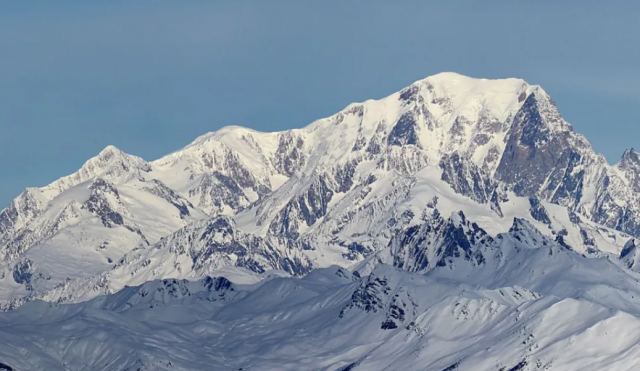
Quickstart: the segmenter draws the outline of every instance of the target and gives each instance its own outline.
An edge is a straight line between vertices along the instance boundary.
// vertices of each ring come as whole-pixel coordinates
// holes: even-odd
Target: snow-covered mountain
[[[221,313],[243,313],[241,302],[256,295],[267,302],[249,303],[265,310],[260,316],[297,316],[286,311],[308,298],[316,316],[327,321],[324,333],[343,338],[332,306],[341,307],[338,318],[356,317],[345,326],[372,336],[335,343],[379,344],[382,354],[373,356],[371,346],[330,360],[328,355],[313,357],[313,367],[348,367],[368,367],[388,353],[391,360],[403,341],[413,344],[415,361],[437,356],[421,350],[424,333],[453,309],[447,306],[457,300],[472,306],[481,320],[500,327],[486,339],[495,350],[473,348],[456,360],[444,353],[430,367],[452,370],[487,355],[497,368],[558,366],[558,356],[497,357],[514,335],[500,321],[520,320],[522,306],[533,306],[522,321],[539,330],[562,319],[548,310],[585,311],[583,326],[602,326],[600,311],[620,310],[635,321],[639,308],[632,298],[640,265],[636,239],[640,237],[640,154],[628,149],[618,164],[610,165],[562,117],[549,95],[540,87],[518,79],[485,80],[445,72],[419,81],[385,98],[351,104],[340,112],[299,129],[268,134],[241,127],[228,127],[202,136],[181,150],[150,162],[109,146],[70,175],[41,188],[28,188],[0,213],[0,306],[12,310],[33,299],[78,305],[49,307],[35,302],[11,315],[18,320],[50,311],[53,317],[83,329],[71,314],[82,310],[101,317],[106,310],[126,322],[152,316],[136,301],[141,312],[132,317],[105,301],[121,301],[140,293],[130,287],[142,285],[141,293],[160,289],[158,280],[172,279],[176,290],[190,293],[206,277],[226,277],[238,290],[225,301],[196,298],[180,300],[171,311],[204,311],[222,305]],[[80,362],[91,354],[53,354],[42,345],[42,362],[30,366]],[[147,368],[198,368],[202,365],[149,363],[159,346],[138,361]],[[421,337],[398,332],[427,311]],[[388,311],[382,329],[370,327],[368,309]],[[235,330],[216,320],[199,329],[203,335]],[[350,298],[367,296],[368,285],[383,297],[372,302],[344,304]],[[104,356],[105,366],[134,367],[130,356],[117,360]],[[255,361],[273,369],[288,353]],[[274,284],[288,286],[307,285],[300,297]],[[610,305],[597,297],[598,286],[602,294],[620,301]],[[283,331],[277,342],[296,348]],[[480,328],[463,327],[459,333],[470,336]],[[573,332],[547,334],[555,342]],[[247,335],[241,331],[229,342],[242,342]],[[391,338],[377,333],[380,329],[397,331]],[[331,266],[342,277],[336,281],[331,270],[315,271]],[[221,344],[210,360],[223,358]],[[203,341],[197,336],[183,338],[186,343]],[[612,354],[622,357],[621,350],[612,346]],[[313,338],[300,347],[314,347]],[[243,368],[234,360],[224,365]],[[286,324],[295,330],[298,321]]]
[[[640,275],[620,267],[617,261],[604,257],[586,258],[538,232],[529,222],[516,219],[509,231],[493,237],[478,229],[462,238],[472,244],[445,247],[444,258],[425,274],[412,273],[417,269],[407,269],[406,260],[384,264],[384,257],[373,258],[353,272],[336,266],[313,271],[303,278],[270,277],[257,284],[236,284],[222,277],[206,277],[198,281],[167,280],[153,281],[78,304],[28,303],[16,311],[0,313],[0,337],[7,346],[0,347],[0,361],[17,369],[49,369],[230,370],[293,370],[306,369],[341,370],[421,369],[432,370],[636,370],[640,356]],[[460,216],[451,221],[457,226],[466,225]],[[428,256],[431,245],[420,248]]]
[[[150,163],[109,146],[73,174],[42,188],[27,189],[0,217],[4,258],[3,299],[40,295],[62,285],[86,287],[86,279],[106,284],[110,276],[128,277],[109,284],[110,292],[127,284],[168,277],[197,278],[232,265],[260,273],[274,269],[301,275],[314,268],[336,264],[348,267],[387,246],[398,230],[419,223],[431,203],[444,216],[461,210],[481,226],[494,233],[503,232],[515,216],[535,223],[549,235],[559,236],[577,251],[619,253],[632,236],[639,236],[639,201],[640,162],[636,151],[626,151],[621,162],[613,167],[562,119],[551,99],[541,88],[518,79],[490,80],[475,79],[451,73],[443,73],[423,79],[386,98],[352,104],[333,116],[315,122],[304,128],[275,133],[262,133],[239,127],[229,127],[201,136],[185,148]],[[211,248],[211,241],[193,244],[211,225],[229,224],[231,240]]]

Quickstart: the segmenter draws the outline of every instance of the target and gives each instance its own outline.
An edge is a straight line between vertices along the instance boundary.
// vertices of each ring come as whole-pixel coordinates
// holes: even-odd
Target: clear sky
[[[640,146],[640,4],[633,1],[348,1],[240,1],[152,0],[66,1],[0,1],[0,204],[5,205],[26,186],[40,186],[71,172],[109,143],[150,160],[182,147],[199,135],[231,123],[269,131],[301,126],[335,112],[354,101],[385,96],[418,79],[443,71],[453,71],[477,77],[520,77],[544,87],[554,98],[564,116],[614,163],[626,147]]]

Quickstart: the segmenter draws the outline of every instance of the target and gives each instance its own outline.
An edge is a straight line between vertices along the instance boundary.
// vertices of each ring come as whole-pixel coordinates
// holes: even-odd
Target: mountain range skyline
[[[640,147],[633,145],[636,141],[632,139],[630,147],[620,148],[619,154],[611,153],[611,150],[608,156],[606,155],[608,162],[613,166],[623,159],[626,152],[630,150],[634,150]],[[218,130],[223,130],[232,127],[240,127],[264,132],[267,133],[280,131],[278,130],[267,130],[265,131],[256,129],[249,125],[235,124],[221,125],[218,129],[210,130],[200,133],[196,138],[205,137],[214,133]],[[48,184],[52,179],[39,184],[27,184],[23,189],[31,187],[39,187]],[[112,147],[120,149],[123,149],[122,146],[113,143],[109,143],[102,149]],[[79,159],[79,164],[71,165],[71,169],[77,169],[78,165],[83,163],[85,159]],[[5,205],[17,194],[11,195],[7,193],[6,196],[8,199]],[[171,151],[164,153],[171,153],[175,151],[179,151],[181,149],[180,144],[177,144],[178,147]],[[159,156],[154,158],[144,159],[151,161],[157,159],[163,156]],[[128,153],[135,154],[135,151],[127,151]],[[580,132],[580,126],[578,126],[576,131]],[[354,101],[350,104],[362,103]],[[456,72],[441,72],[444,73],[452,73],[456,74]],[[571,123],[574,127],[576,126],[572,123]],[[92,155],[97,153],[95,151]]]
[[[446,217],[460,210],[469,215],[467,200],[482,206],[469,209],[491,222],[478,224],[493,234],[509,229],[510,216],[526,216],[561,235],[564,242],[578,251],[618,253],[629,239],[640,235],[637,183],[640,178],[640,155],[629,149],[618,164],[609,164],[560,114],[553,100],[543,88],[520,79],[477,79],[455,73],[441,73],[417,81],[386,97],[350,104],[333,115],[317,120],[302,128],[276,132],[261,132],[234,125],[200,136],[181,149],[151,162],[108,145],[74,172],[40,188],[28,188],[0,213],[1,240],[8,271],[29,277],[8,286],[4,304],[55,293],[73,282],[69,277],[93,277],[106,271],[119,277],[119,258],[135,266],[148,260],[146,245],[171,249],[173,242],[188,250],[209,248],[209,238],[201,237],[204,244],[180,242],[187,236],[208,228],[227,230],[246,245],[247,253],[258,248],[257,257],[233,262],[256,273],[279,268],[290,274],[302,274],[330,263],[347,266],[370,255],[389,242],[386,231],[379,235],[368,230],[386,219],[398,220],[396,206],[380,214],[378,202],[417,197],[417,205],[405,209],[410,223],[437,199],[454,192],[449,202],[439,201],[438,209]],[[215,261],[177,269],[197,276],[228,267],[226,253],[210,252],[203,256]],[[567,209],[569,220],[551,218],[545,202]],[[423,183],[434,192],[434,201],[411,193]],[[134,284],[165,275],[148,277],[148,269],[142,269],[144,278],[134,278]],[[382,200],[373,202],[366,195],[374,190]],[[160,266],[153,270],[174,272],[175,268]],[[364,223],[355,216],[363,212]],[[324,254],[306,253],[319,249]]]
[[[520,77],[543,86],[557,101],[566,119],[591,139],[595,148],[613,163],[619,160],[623,148],[637,147],[639,115],[637,111],[640,81],[637,70],[639,37],[638,4],[623,1],[570,3],[548,2],[514,5],[504,0],[483,4],[468,0],[452,4],[409,1],[397,6],[374,0],[366,6],[357,2],[335,2],[335,7],[319,6],[307,7],[292,1],[232,3],[189,0],[178,5],[165,0],[152,2],[91,4],[75,1],[4,4],[0,13],[0,47],[5,51],[0,73],[0,155],[4,160],[5,174],[0,185],[0,205],[5,205],[27,186],[42,186],[62,174],[71,172],[108,143],[151,160],[182,147],[199,135],[234,123],[266,132],[297,127],[340,110],[345,103],[383,96],[422,77],[445,71],[486,78]]]

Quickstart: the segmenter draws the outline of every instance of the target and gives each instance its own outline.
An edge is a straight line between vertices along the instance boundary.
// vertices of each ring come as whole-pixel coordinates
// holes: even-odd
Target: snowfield
[[[340,112],[299,129],[268,134],[233,125],[204,135],[182,149],[151,162],[109,146],[75,172],[41,188],[28,188],[0,214],[0,368],[38,370],[301,370],[635,370],[640,368],[640,258],[636,239],[640,237],[640,154],[626,149],[619,163],[612,165],[563,119],[553,101],[542,88],[519,79],[485,80],[443,72],[419,81],[385,98],[350,104]]]

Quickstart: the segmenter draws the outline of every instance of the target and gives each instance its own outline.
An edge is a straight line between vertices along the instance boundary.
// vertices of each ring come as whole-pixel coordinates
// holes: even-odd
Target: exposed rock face
[[[395,146],[414,145],[418,145],[419,141],[417,133],[418,127],[412,112],[407,112],[401,116],[388,135],[387,140],[388,145]]]
[[[534,196],[530,197],[529,196],[530,212],[531,216],[536,220],[542,223],[549,225],[551,224],[551,220],[546,210],[542,204],[539,198]]]
[[[276,170],[288,176],[291,176],[302,169],[305,161],[304,147],[304,141],[301,137],[289,134],[289,135],[286,134],[279,137],[278,148],[274,157],[273,163]]]
[[[26,286],[29,287],[31,283],[31,279],[33,275],[32,270],[32,263],[29,259],[25,259],[16,264],[13,271],[13,278],[16,283],[28,285]]]
[[[159,242],[157,249],[166,249],[175,255],[188,255],[192,263],[189,269],[204,272],[214,267],[222,267],[228,264],[247,269],[257,273],[263,273],[267,270],[278,269],[293,275],[300,275],[306,273],[310,270],[310,263],[304,256],[295,251],[287,251],[272,243],[268,240],[238,231],[233,221],[226,217],[218,217],[202,223],[192,225]]]
[[[621,162],[616,166],[624,173],[626,182],[623,182],[613,175],[603,180],[602,187],[603,191],[594,208],[596,217],[595,220],[601,223],[626,232],[636,237],[640,237],[640,155],[635,149],[630,149],[624,152]]]
[[[175,207],[178,211],[181,218],[185,218],[190,216],[190,209],[194,208],[192,204],[163,183],[156,179],[151,179],[152,186],[146,188],[146,190],[155,195],[163,199]]]
[[[574,204],[580,201],[581,185],[584,174],[573,171],[582,159],[576,144],[572,142],[575,138],[570,128],[561,118],[552,103],[546,101],[546,97],[534,93],[529,95],[520,109],[515,116],[509,132],[506,147],[496,173],[498,179],[511,185],[517,194],[523,196],[535,195],[542,193],[556,202],[565,201],[568,196]]]
[[[331,181],[323,174],[319,174],[302,193],[287,203],[270,225],[269,230],[273,234],[296,240],[299,236],[299,230],[303,224],[310,227],[327,213],[329,203],[334,195],[334,185],[329,183]]]
[[[446,266],[459,258],[467,261],[474,265],[482,264],[485,260],[480,247],[485,247],[491,244],[494,240],[476,224],[468,221],[462,212],[456,213],[446,220],[441,216],[438,210],[434,209],[432,213],[423,224],[412,226],[398,234],[390,243],[391,255],[393,259],[393,265],[404,270],[417,272],[430,270],[437,266]]]
[[[356,308],[366,312],[377,312],[383,308],[386,300],[391,291],[388,280],[384,277],[378,277],[375,275],[369,275],[366,279],[362,281],[358,289],[353,292],[350,303],[340,312],[340,317],[344,316],[346,311],[352,309]]]
[[[124,225],[124,220],[121,214],[117,212],[114,208],[120,206],[120,196],[116,188],[111,184],[100,178],[98,178],[93,182],[89,188],[91,192],[89,197],[83,206],[85,209],[99,217],[105,227],[111,227],[114,225]]]
[[[638,247],[635,239],[630,239],[625,245],[620,254],[619,258],[626,267],[635,271],[640,271],[640,251],[638,251]]]
[[[603,176],[597,186],[599,191],[591,209],[592,218],[596,222],[611,228],[629,233],[630,235],[638,237],[640,233],[640,223],[638,223],[638,217],[640,214],[640,204],[636,203],[640,200],[637,193],[631,191],[623,186],[624,181],[613,174],[608,174]]]
[[[462,157],[457,152],[442,159],[439,166],[442,170],[442,180],[450,184],[453,189],[458,193],[465,195],[480,203],[486,203],[492,200],[496,196],[497,184],[486,175],[477,165]]]
[[[211,214],[227,214],[226,207],[232,212],[239,211],[247,207],[251,202],[249,198],[241,187],[234,179],[216,171],[210,174],[203,174],[200,181],[194,188],[190,189],[189,194],[191,198],[198,198],[197,204]]]
[[[629,149],[624,152],[622,159],[618,166],[621,169],[625,172],[632,186],[634,191],[640,192],[640,154],[634,149]]]

